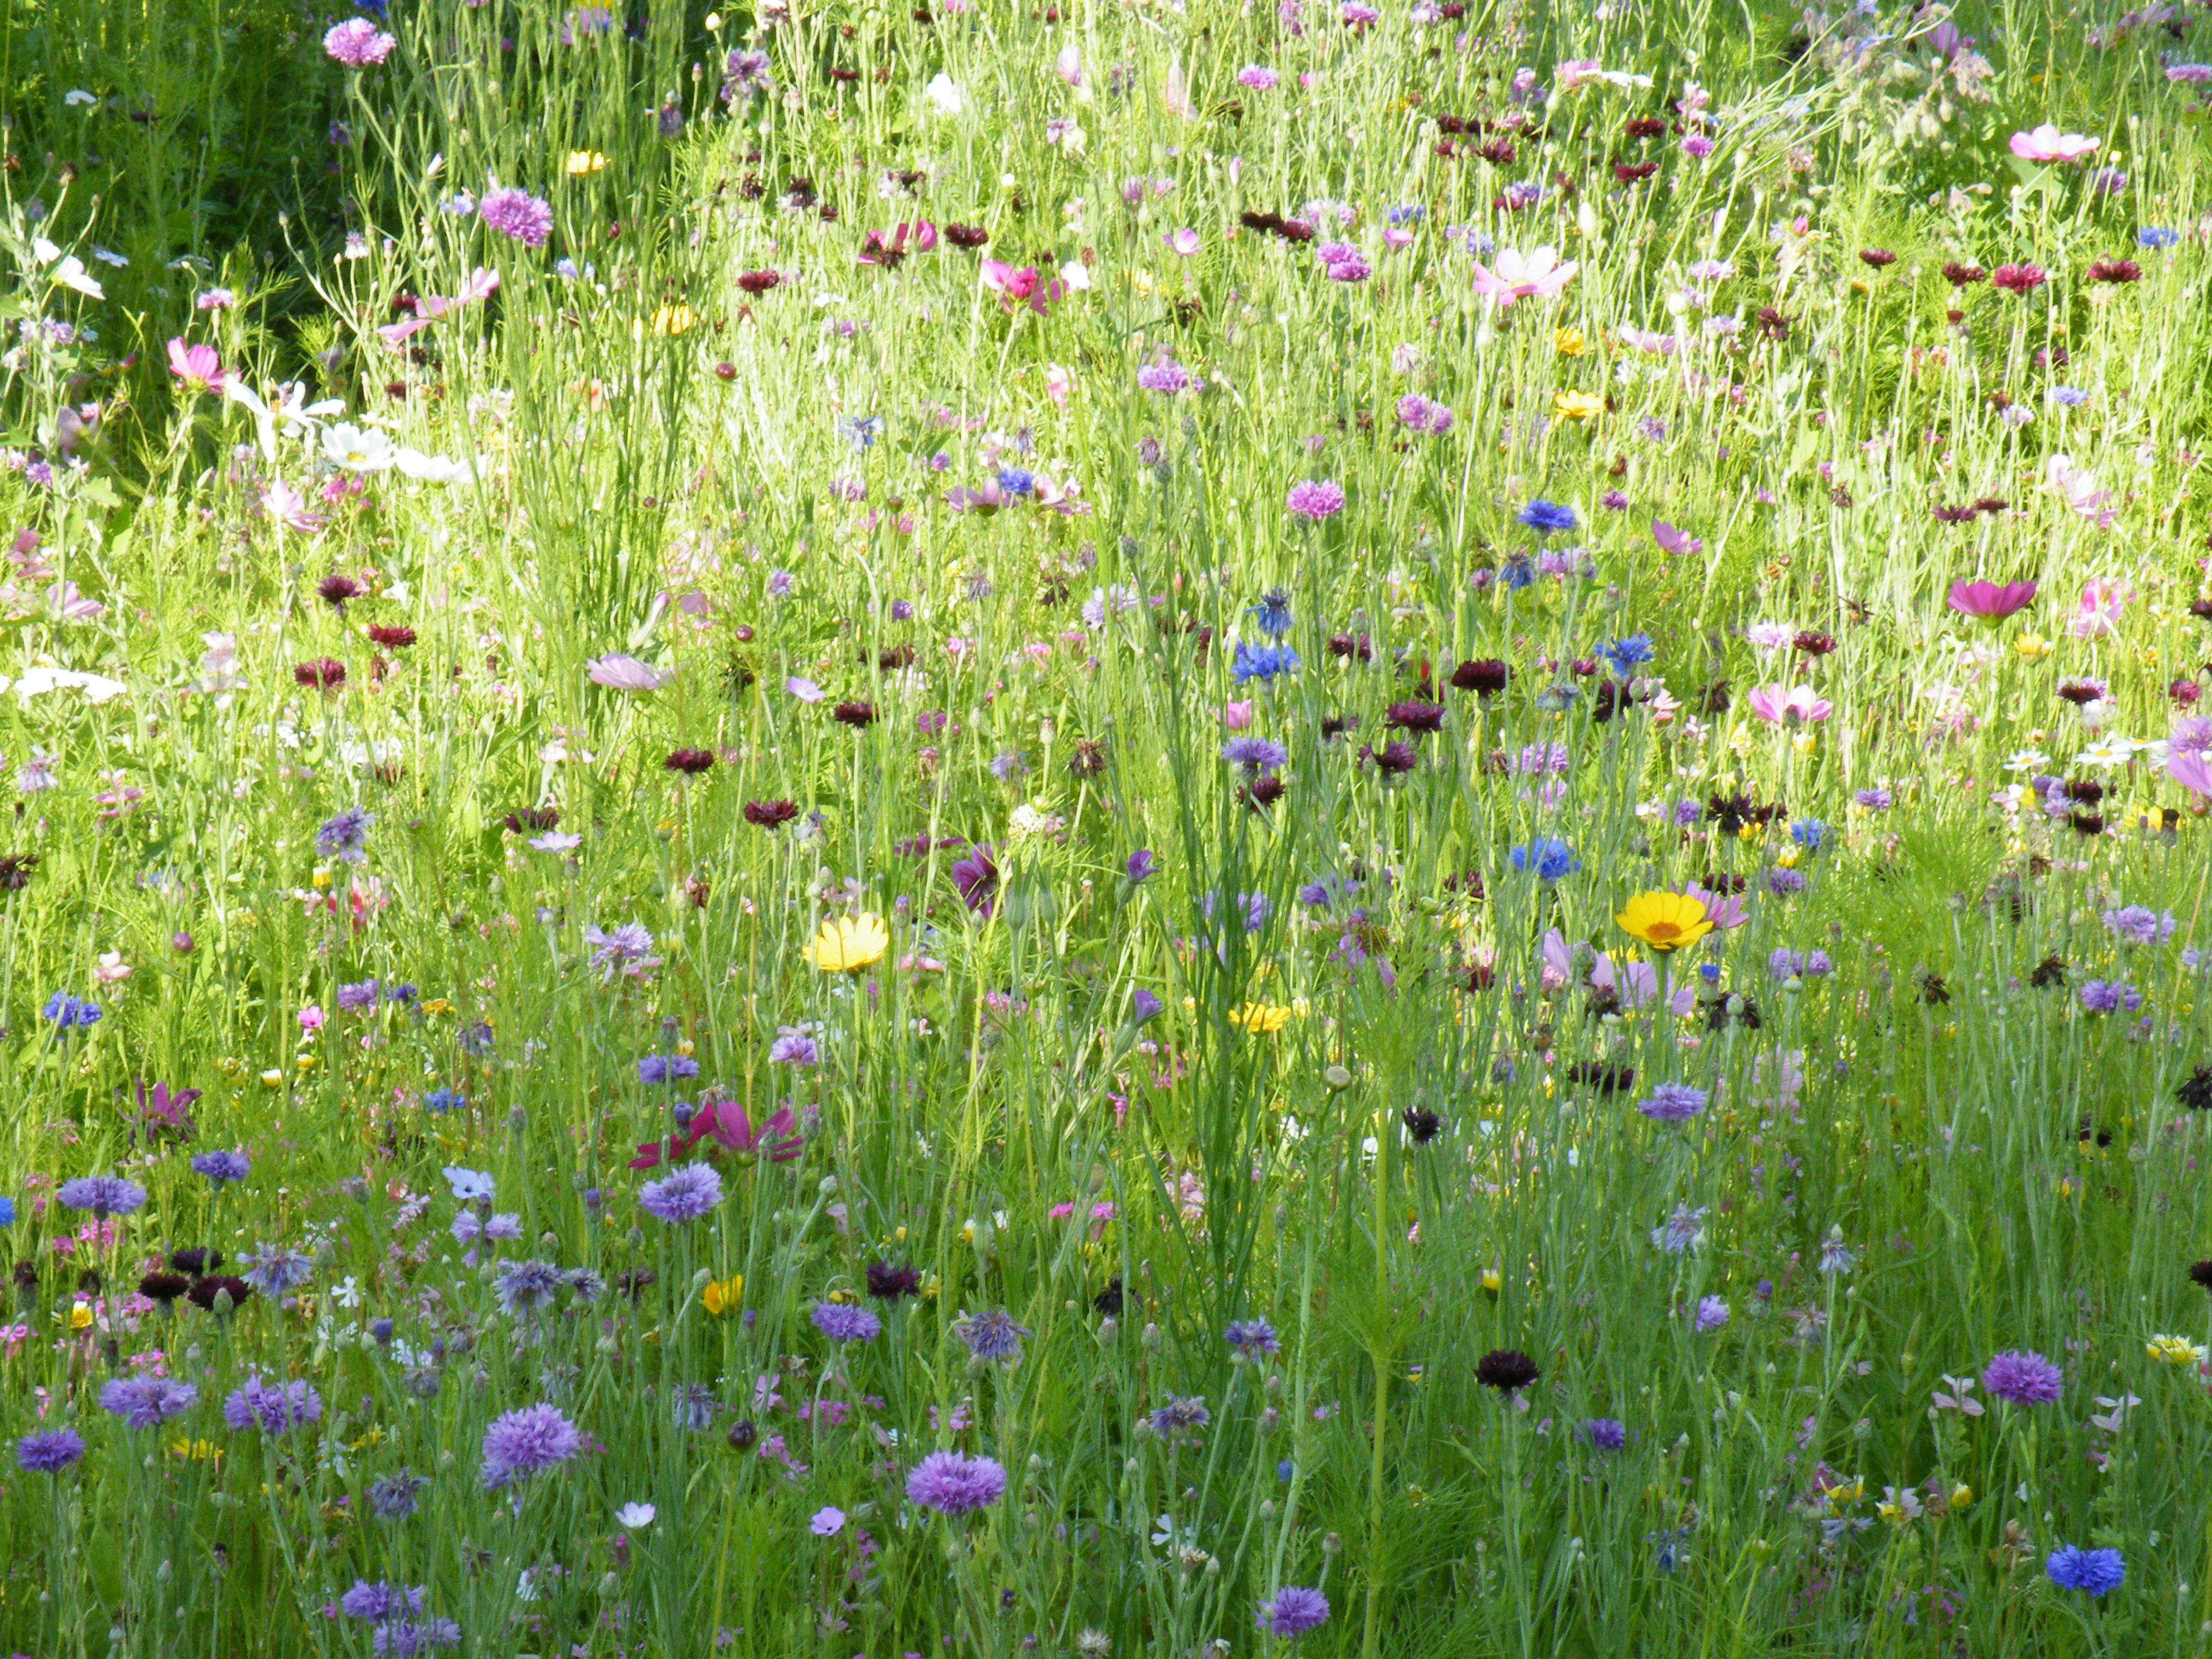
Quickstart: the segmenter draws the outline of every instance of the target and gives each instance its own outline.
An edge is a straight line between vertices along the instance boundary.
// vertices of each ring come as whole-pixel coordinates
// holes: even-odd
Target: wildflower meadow
[[[2212,41],[2197,6],[1468,0],[359,0],[0,1],[0,1656],[39,1659],[362,1656],[882,1659],[2128,1659],[2212,1651]]]

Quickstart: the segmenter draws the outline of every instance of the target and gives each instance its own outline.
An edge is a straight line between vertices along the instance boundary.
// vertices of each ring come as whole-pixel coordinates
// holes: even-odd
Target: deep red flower
[[[788,799],[749,802],[742,808],[742,815],[747,822],[762,828],[772,830],[796,817],[799,811],[794,803]]]
[[[2100,258],[2093,261],[2087,272],[2087,280],[2093,283],[2132,283],[2141,280],[2142,273],[2139,264],[2132,260]]]
[[[833,718],[838,722],[856,729],[865,728],[874,721],[875,713],[872,703],[861,701],[839,702],[832,710]]]
[[[332,659],[325,658],[308,660],[296,665],[292,672],[296,683],[304,688],[332,691],[343,687],[346,679],[346,668],[343,663]]]
[[[1991,278],[1996,287],[2023,296],[2048,281],[2047,273],[2035,264],[2024,263],[1999,266]]]
[[[696,776],[710,769],[714,764],[714,757],[708,750],[694,749],[679,749],[669,753],[664,763],[665,769]]]
[[[409,627],[375,625],[368,629],[368,635],[372,642],[381,647],[399,648],[414,646],[417,639],[416,631]]]
[[[356,580],[340,574],[333,574],[325,577],[318,584],[317,592],[319,597],[342,612],[346,602],[360,596],[364,590]]]

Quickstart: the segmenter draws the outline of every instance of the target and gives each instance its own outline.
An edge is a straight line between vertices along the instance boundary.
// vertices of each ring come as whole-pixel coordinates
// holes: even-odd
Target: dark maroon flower
[[[2191,614],[2201,620],[2212,622],[2212,599],[2200,598],[2191,602],[2189,608]]]
[[[1476,1379],[1480,1384],[1509,1394],[1533,1385],[1541,1375],[1538,1365],[1524,1352],[1516,1350],[1495,1350],[1485,1354],[1477,1363]]]
[[[1886,249],[1875,248],[1861,250],[1857,255],[1862,263],[1875,270],[1880,270],[1895,263],[1898,257],[1895,252]]]
[[[1422,1107],[1410,1106],[1402,1110],[1401,1117],[1410,1137],[1417,1145],[1426,1145],[1434,1139],[1442,1130],[1442,1120],[1435,1111]]]
[[[210,1275],[200,1279],[192,1284],[187,1293],[188,1300],[204,1310],[213,1311],[215,1301],[219,1293],[228,1293],[233,1309],[243,1304],[253,1293],[252,1286],[241,1279],[227,1275]]]
[[[2142,273],[2139,264],[2134,260],[2099,258],[2092,262],[2087,272],[2087,279],[2093,283],[2132,283],[2141,280]]]
[[[161,1304],[166,1310],[179,1297],[185,1295],[191,1287],[191,1282],[184,1274],[157,1269],[143,1276],[137,1287],[140,1294]]]
[[[1796,652],[1815,657],[1826,656],[1836,649],[1837,642],[1832,636],[1815,630],[1808,629],[1797,632],[1793,638],[1793,647]]]
[[[1504,691],[1510,679],[1510,669],[1505,662],[1497,659],[1476,659],[1462,662],[1453,672],[1449,682],[1455,690],[1471,691],[1484,698]]]
[[[970,249],[983,246],[990,239],[988,232],[983,227],[954,223],[942,226],[941,234],[943,239],[956,246]]]
[[[1955,289],[1961,289],[1978,283],[1986,279],[1987,273],[1980,267],[1956,262],[1948,262],[1941,267],[1941,275]]]
[[[2057,695],[2078,707],[2104,698],[2108,689],[2103,681],[2081,678],[2069,678],[2060,683],[2057,689]]]
[[[710,751],[696,749],[678,749],[670,753],[664,761],[664,769],[688,775],[698,775],[712,769],[715,758]]]
[[[410,627],[403,626],[373,625],[368,631],[368,636],[374,644],[384,648],[402,648],[410,647],[416,643],[417,636],[416,630]]]
[[[1632,163],[1615,161],[1613,171],[1617,182],[1625,185],[1640,182],[1651,178],[1658,171],[1658,163],[1653,160]]]
[[[1666,131],[1666,125],[1663,119],[1654,117],[1635,117],[1624,121],[1622,131],[1626,137],[1638,140],[1646,140],[1662,136]]]
[[[1444,710],[1441,705],[1417,701],[1407,701],[1390,704],[1386,712],[1386,726],[1418,734],[1441,732]]]
[[[347,671],[343,664],[335,659],[325,658],[301,662],[295,666],[293,672],[295,682],[302,687],[330,692],[342,688],[345,682]]]
[[[773,289],[781,284],[782,278],[779,272],[770,268],[742,272],[736,279],[737,286],[745,294],[757,296]]]
[[[875,712],[872,703],[861,700],[839,702],[832,710],[832,716],[837,722],[856,729],[865,728],[875,720]]]
[[[1793,320],[1771,305],[1760,307],[1756,315],[1757,326],[1761,336],[1770,341],[1779,343],[1789,339]]]
[[[0,856],[0,890],[16,891],[23,890],[28,884],[32,872],[40,862],[41,855],[35,854],[9,854]]]
[[[2025,295],[2048,281],[2047,272],[2030,263],[2000,265],[1993,274],[1992,280],[1995,286],[2006,291]]]
[[[787,799],[749,802],[742,808],[742,815],[747,822],[761,828],[772,830],[796,817],[799,811],[794,803]]]
[[[1383,775],[1399,775],[1413,770],[1418,763],[1418,754],[1410,744],[1401,741],[1389,742],[1380,751],[1365,745],[1360,752],[1360,758],[1373,764]]]
[[[1358,716],[1327,715],[1320,721],[1320,733],[1324,743],[1333,741],[1357,728],[1358,722]]]
[[[347,601],[360,596],[364,591],[360,583],[349,577],[340,574],[333,574],[325,577],[319,583],[316,590],[319,597],[342,613]]]
[[[1339,659],[1356,659],[1363,663],[1371,660],[1371,647],[1369,635],[1364,634],[1355,636],[1348,633],[1338,633],[1331,635],[1327,643],[1330,653]]]
[[[541,834],[556,828],[561,816],[557,808],[551,806],[520,809],[506,816],[503,823],[510,833],[519,836],[528,834]]]
[[[903,1297],[917,1297],[920,1293],[922,1281],[920,1272],[909,1265],[893,1266],[888,1263],[878,1261],[869,1264],[865,1271],[867,1294],[878,1299],[893,1300]]]

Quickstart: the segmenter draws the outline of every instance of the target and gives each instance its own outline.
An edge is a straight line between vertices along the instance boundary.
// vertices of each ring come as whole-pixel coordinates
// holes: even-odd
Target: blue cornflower
[[[2138,246],[2147,249],[2165,249],[2174,246],[2181,240],[2178,230],[2160,227],[2143,227],[2137,231]]]
[[[1297,651],[1287,646],[1271,644],[1255,647],[1242,641],[1237,646],[1232,662],[1232,679],[1240,686],[1255,678],[1268,683],[1279,676],[1294,672],[1302,664]]]
[[[0,1195],[0,1228],[3,1228],[13,1224],[16,1218],[16,1208],[13,1200]]]
[[[1827,827],[1823,820],[1810,817],[1795,821],[1789,826],[1792,841],[1809,852],[1817,853],[1823,848],[1827,834]]]
[[[1415,204],[1392,206],[1386,210],[1386,222],[1395,227],[1401,227],[1407,224],[1421,222],[1425,218],[1426,210],[1425,204]]]
[[[1026,496],[1033,494],[1035,488],[1035,473],[1030,470],[1019,467],[1007,467],[999,470],[996,475],[997,483],[1006,495],[1015,496]]]
[[[1270,1322],[1262,1317],[1243,1322],[1232,1322],[1224,1328],[1224,1338],[1232,1349],[1234,1362],[1243,1364],[1280,1352],[1279,1338]]]
[[[1508,590],[1516,591],[1524,589],[1533,584],[1537,577],[1534,564],[1525,557],[1516,556],[1508,559],[1498,571],[1498,579]]]
[[[251,1160],[242,1151],[213,1151],[196,1155],[189,1161],[191,1170],[207,1179],[216,1188],[245,1180],[251,1172]]]
[[[842,417],[836,423],[838,434],[854,452],[864,452],[872,447],[884,433],[885,422],[879,415],[866,417]]]
[[[63,1033],[76,1030],[87,1029],[99,1022],[103,1012],[97,1004],[64,992],[56,992],[42,1008],[42,1017]]]
[[[2060,405],[2067,407],[2076,407],[2087,402],[2089,395],[2087,391],[2069,386],[2061,386],[2054,388],[2053,398]]]
[[[1242,764],[1256,772],[1271,772],[1286,763],[1289,757],[1286,748],[1267,739],[1247,736],[1229,738],[1222,746],[1221,758],[1234,764]]]
[[[315,849],[319,855],[353,864],[365,863],[368,833],[376,819],[358,807],[349,807],[331,817],[319,827],[315,837]]]
[[[1638,633],[1601,645],[1597,653],[1613,665],[1617,673],[1626,678],[1637,667],[1650,660],[1655,653],[1653,643],[1647,634]]]
[[[442,1086],[433,1091],[424,1097],[422,1103],[425,1110],[434,1115],[465,1108],[467,1103],[465,1096],[454,1089]]]
[[[2109,1548],[2087,1549],[2063,1544],[2051,1553],[2046,1562],[2046,1575],[2059,1589],[2083,1590],[2094,1597],[2101,1597],[2125,1582],[2124,1561],[2119,1550]]]
[[[1566,842],[1555,837],[1540,837],[1532,842],[1514,847],[1509,851],[1509,862],[1516,871],[1533,871],[1543,883],[1551,884],[1578,871],[1583,865]]]
[[[1262,595],[1260,600],[1248,609],[1247,614],[1253,617],[1258,629],[1271,639],[1280,640],[1289,632],[1292,624],[1290,596],[1280,589],[1273,589]]]
[[[1541,498],[1534,498],[1517,514],[1518,522],[1542,536],[1573,529],[1578,521],[1571,507],[1547,501]]]
[[[637,1073],[641,1084],[659,1085],[698,1077],[700,1069],[696,1060],[687,1056],[652,1054],[643,1057],[637,1063]]]

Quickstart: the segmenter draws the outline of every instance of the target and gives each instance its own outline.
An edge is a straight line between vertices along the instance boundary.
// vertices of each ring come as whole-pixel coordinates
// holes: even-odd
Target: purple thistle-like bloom
[[[682,1166],[665,1178],[647,1183],[639,1193],[640,1207],[663,1223],[672,1225],[696,1221],[711,1213],[723,1199],[723,1190],[720,1176],[709,1164],[692,1164]]]
[[[1249,1321],[1232,1322],[1224,1328],[1224,1338],[1232,1348],[1234,1362],[1241,1364],[1252,1362],[1263,1357],[1279,1353],[1280,1350],[1279,1338],[1272,1325],[1265,1319],[1256,1318]]]
[[[2142,999],[2140,992],[2124,981],[2110,981],[2094,980],[2083,984],[2077,994],[2081,1006],[2087,1013],[2109,1014],[2124,1009],[2131,1012],[2141,1006]]]
[[[456,1621],[443,1617],[423,1620],[398,1619],[378,1626],[373,1635],[373,1652],[383,1659],[411,1659],[433,1649],[455,1647],[460,1643],[462,1631]]]
[[[959,1320],[953,1327],[954,1333],[976,1359],[1011,1364],[1021,1358],[1023,1340],[1034,1333],[1017,1323],[1004,1310],[990,1310]]]
[[[19,1439],[15,1450],[18,1467],[27,1473],[54,1474],[81,1460],[86,1450],[85,1442],[74,1430],[65,1428],[30,1433]]]
[[[549,204],[517,187],[505,187],[487,191],[478,204],[478,214],[489,228],[534,249],[545,246],[553,227],[553,212]]]
[[[833,1340],[842,1342],[872,1340],[881,1333],[882,1323],[878,1316],[863,1307],[825,1301],[817,1304],[810,1314],[811,1322],[818,1331]]]
[[[428,1484],[426,1479],[404,1471],[372,1482],[368,1493],[371,1510],[379,1520],[394,1523],[409,1518],[416,1510],[420,1489]]]
[[[501,1413],[486,1430],[483,1442],[482,1482],[487,1490],[501,1490],[516,1480],[576,1457],[581,1449],[581,1438],[576,1428],[552,1404],[541,1403]]]
[[[395,36],[378,29],[368,18],[356,16],[332,27],[325,33],[323,46],[328,57],[346,67],[356,69],[382,64],[398,45]]]
[[[251,1160],[241,1150],[211,1152],[196,1155],[191,1160],[190,1166],[194,1173],[203,1176],[216,1187],[245,1180],[251,1172]]]
[[[811,1067],[819,1063],[818,1046],[811,1032],[805,1026],[783,1026],[778,1028],[778,1035],[771,1045],[769,1056],[771,1063],[789,1065],[799,1067]]]
[[[1985,1368],[1981,1380],[1988,1394],[2013,1404],[2024,1407],[2050,1403],[2059,1400],[2064,1376],[2059,1366],[2033,1352],[2008,1351],[1996,1354]]]
[[[1170,395],[1188,390],[1192,381],[1188,371],[1182,365],[1170,359],[1142,366],[1137,371],[1136,379],[1139,390]]]
[[[1584,1442],[1595,1449],[1607,1452],[1619,1451],[1626,1446],[1626,1431],[1624,1425],[1617,1419],[1599,1418],[1587,1420],[1582,1426],[1580,1432]]]
[[[947,1515],[965,1514],[998,1502],[1004,1495],[1007,1481],[1004,1469],[995,1460],[985,1456],[968,1457],[950,1450],[930,1453],[910,1473],[907,1484],[908,1499],[920,1507]]]
[[[1680,1255],[1698,1244],[1703,1240],[1705,1207],[1678,1205],[1663,1223],[1651,1231],[1650,1237],[1653,1246],[1665,1253]]]
[[[1286,508],[1292,515],[1316,522],[1334,515],[1342,510],[1346,503],[1345,493],[1340,484],[1330,480],[1302,480],[1291,488],[1286,495]]]
[[[366,1013],[373,1011],[378,1000],[380,987],[377,981],[372,977],[367,981],[339,984],[335,994],[336,1005],[343,1011],[356,1013]]]
[[[2120,1551],[2107,1548],[2085,1550],[2075,1546],[2063,1545],[2052,1552],[2046,1562],[2046,1576],[2059,1589],[2081,1590],[2094,1597],[2102,1597],[2125,1582],[2125,1567]]]
[[[319,1392],[305,1379],[270,1385],[255,1374],[226,1399],[222,1411],[227,1425],[235,1432],[258,1428],[268,1434],[283,1434],[301,1425],[319,1421],[324,1406]]]
[[[1211,1422],[1211,1414],[1201,1396],[1182,1398],[1168,1394],[1164,1404],[1149,1414],[1148,1422],[1152,1432],[1163,1439],[1179,1442]]]
[[[1220,751],[1223,760],[1234,764],[1242,764],[1255,773],[1270,773],[1286,763],[1289,757],[1287,748],[1266,739],[1241,735],[1225,741]]]
[[[637,1073],[641,1083],[647,1085],[661,1085],[696,1078],[700,1071],[697,1061],[690,1056],[651,1054],[641,1058],[637,1062]]]
[[[196,1404],[199,1395],[194,1385],[166,1378],[139,1376],[112,1380],[104,1385],[98,1398],[101,1408],[124,1419],[127,1426],[136,1430],[147,1429],[181,1414]]]
[[[337,858],[339,861],[352,864],[365,863],[368,833],[375,822],[374,816],[357,807],[349,807],[331,817],[317,829],[314,845],[319,856]]]
[[[2117,937],[2132,944],[2148,945],[2164,944],[2171,939],[2179,925],[2171,912],[2155,913],[2139,904],[2104,910],[2101,919],[2107,928]]]
[[[1693,1329],[1698,1334],[1707,1334],[1724,1328],[1730,1320],[1730,1306],[1724,1298],[1716,1296],[1706,1296],[1699,1299],[1693,1312]]]
[[[1324,1594],[1317,1589],[1285,1586],[1257,1606],[1255,1626],[1263,1633],[1288,1638],[1296,1638],[1319,1626],[1329,1617],[1330,1608]]]
[[[1650,1097],[1638,1103],[1638,1111],[1655,1121],[1674,1123],[1684,1122],[1705,1111],[1709,1097],[1707,1091],[1686,1084],[1667,1083],[1656,1085]]]
[[[250,1257],[240,1256],[241,1264],[247,1267],[242,1277],[264,1296],[279,1298],[309,1281],[313,1276],[313,1260],[304,1253],[286,1246],[264,1250]]]
[[[363,1620],[385,1620],[404,1613],[420,1613],[426,1588],[397,1586],[380,1582],[374,1583],[358,1579],[341,1597],[337,1605],[341,1613],[347,1617]]]
[[[148,1197],[145,1188],[123,1176],[103,1175],[75,1178],[63,1184],[56,1194],[62,1206],[69,1209],[91,1212],[97,1217],[131,1214],[144,1205]]]

